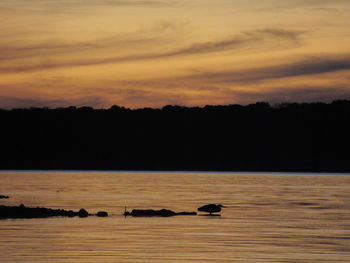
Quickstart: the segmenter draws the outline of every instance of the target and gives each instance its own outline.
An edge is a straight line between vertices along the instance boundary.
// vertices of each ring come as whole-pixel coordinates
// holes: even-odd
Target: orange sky
[[[259,101],[267,101],[273,103],[293,101],[330,101],[336,99],[350,99],[350,0],[143,0],[0,0],[0,108],[77,106],[109,107],[114,104],[133,108],[146,107],[159,107],[169,104],[193,106],[211,104],[244,104]]]

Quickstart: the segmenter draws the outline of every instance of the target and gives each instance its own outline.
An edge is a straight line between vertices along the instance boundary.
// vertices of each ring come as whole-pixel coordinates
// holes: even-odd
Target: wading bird
[[[225,208],[226,207],[220,204],[209,204],[198,208],[197,210],[200,211],[210,213],[210,216],[212,213],[219,212],[221,211],[221,208]]]

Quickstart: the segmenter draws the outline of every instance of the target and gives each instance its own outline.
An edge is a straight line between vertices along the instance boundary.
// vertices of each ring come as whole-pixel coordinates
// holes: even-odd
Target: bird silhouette
[[[203,206],[202,206],[197,209],[199,211],[210,213],[210,215],[213,213],[220,212],[221,210],[221,208],[225,208],[226,207],[220,204],[208,204]]]

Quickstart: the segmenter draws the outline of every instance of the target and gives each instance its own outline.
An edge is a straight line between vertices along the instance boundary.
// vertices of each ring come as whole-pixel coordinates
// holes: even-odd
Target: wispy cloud
[[[208,42],[200,43],[196,43],[187,47],[182,48],[166,53],[159,55],[162,56],[193,55],[194,54],[209,53],[230,50],[244,46],[248,46],[254,43],[259,43],[261,44],[267,40],[285,39],[295,43],[299,43],[299,36],[304,32],[298,31],[294,31],[279,29],[263,29],[261,30],[256,30],[252,31],[244,32],[240,35],[236,35],[223,40]]]
[[[341,87],[328,88],[313,86],[315,87],[287,87],[285,86],[280,88],[255,92],[243,91],[232,91],[226,96],[231,96],[232,99],[241,103],[253,103],[259,101],[264,101],[272,103],[297,102],[330,102],[335,100],[344,99],[350,99],[350,88],[345,86]]]
[[[206,42],[194,43],[184,47],[162,52],[152,53],[131,54],[123,56],[113,56],[97,58],[91,58],[60,62],[55,62],[35,64],[24,64],[17,66],[0,67],[0,73],[5,73],[31,71],[69,67],[96,65],[142,60],[167,58],[168,57],[196,55],[227,51],[238,50],[242,48],[250,48],[258,50],[264,47],[276,48],[276,41],[280,49],[281,40],[285,40],[284,48],[291,45],[296,46],[300,45],[300,35],[306,32],[278,29],[264,29],[260,30],[249,31],[220,40]],[[112,39],[96,41],[95,43],[63,44],[41,45],[18,48],[6,47],[0,47],[0,50],[5,51],[3,57],[0,56],[0,60],[12,58],[17,58],[21,56],[40,56],[40,52],[45,46],[44,54],[68,53],[74,51],[83,51],[87,49],[104,49],[124,42],[124,44],[134,42],[142,43],[153,40],[155,40],[151,38],[140,39],[118,40]]]
[[[58,99],[27,97],[20,98],[16,97],[4,96],[0,96],[0,109],[22,108],[39,107],[48,107],[53,108],[62,107],[75,106],[79,107],[86,106],[90,106],[100,108],[106,105],[104,98],[97,96],[84,97],[77,99]]]
[[[306,58],[298,60],[297,62],[287,63],[281,63],[280,65],[255,68],[240,70],[235,69],[233,70],[226,70],[215,72],[207,72],[185,76],[182,78],[192,80],[200,80],[218,83],[244,83],[275,79],[322,74],[346,70],[350,70],[350,54],[343,54],[345,55],[315,56],[310,56]]]
[[[350,69],[350,54],[346,54],[338,55],[317,56],[302,58],[294,62],[288,63],[281,63],[281,65],[261,67],[256,68],[208,71],[181,76],[166,78],[157,78],[133,81],[127,80],[118,82],[118,86],[130,89],[137,87],[144,89],[160,90],[169,92],[168,98],[173,94],[182,94],[178,100],[178,104],[189,105],[219,104],[242,103],[250,103],[258,101],[268,101],[274,103],[293,101],[303,102],[318,101],[329,101],[339,99],[350,99],[350,87],[349,82],[350,78],[346,77],[347,73]],[[318,81],[319,77],[315,75],[319,75],[328,80],[321,86]],[[308,80],[303,82],[294,81],[293,79],[299,77]],[[337,75],[325,75],[330,73],[337,73]]]
[[[247,3],[239,5],[245,8],[238,10],[241,12],[259,12],[264,11],[268,12],[275,11],[282,11],[301,10],[301,8],[313,8],[330,9],[328,8],[334,9],[334,6],[349,4],[348,0],[290,0],[279,1],[271,0],[267,0],[263,1],[259,0],[254,0]],[[232,5],[236,4],[229,0],[227,1]]]
[[[5,60],[29,58],[53,57],[57,55],[68,54],[72,53],[93,52],[98,54],[106,50],[107,50],[111,53],[121,49],[140,48],[148,44],[156,43],[161,44],[174,36],[187,31],[186,27],[188,23],[181,22],[177,23],[173,23],[165,21],[160,21],[148,27],[143,27],[128,33],[122,33],[102,38],[88,40],[81,42],[70,42],[51,39],[35,43],[29,43],[17,41],[12,41],[9,39],[7,44],[0,44],[0,61]]]
[[[346,84],[336,85],[332,87],[328,87],[313,85],[310,82],[309,85],[299,85],[290,83],[283,86],[271,88],[264,86],[258,86],[253,89],[240,89],[209,86],[202,88],[196,89],[192,86],[191,90],[196,92],[185,92],[189,89],[182,90],[166,89],[155,92],[155,89],[147,92],[145,91],[134,90],[130,93],[137,95],[129,97],[124,95],[129,93],[126,89],[121,95],[109,97],[109,106],[113,102],[113,98],[118,98],[114,100],[115,104],[136,108],[140,105],[153,106],[161,107],[167,104],[193,106],[223,104],[245,104],[254,103],[258,101],[264,101],[272,103],[297,102],[330,102],[334,100],[345,99],[350,99],[350,86]]]
[[[40,13],[41,12],[59,13],[66,12],[81,12],[86,11],[87,8],[91,9],[92,8],[108,6],[122,6],[145,7],[159,7],[169,5],[169,2],[165,1],[157,0],[3,0],[0,2],[0,6],[2,10],[22,12]]]

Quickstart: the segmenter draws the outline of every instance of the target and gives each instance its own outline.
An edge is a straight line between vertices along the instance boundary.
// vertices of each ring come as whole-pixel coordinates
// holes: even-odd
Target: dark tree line
[[[115,106],[108,109],[95,109],[88,107],[73,107],[52,109],[42,108],[0,110],[1,129],[0,133],[1,143],[0,169],[105,169],[138,170],[195,170],[268,171],[350,171],[350,101],[343,100],[330,103],[292,103],[273,106],[262,102],[245,106],[237,105],[194,107],[166,106],[161,109],[146,108],[133,110]]]

